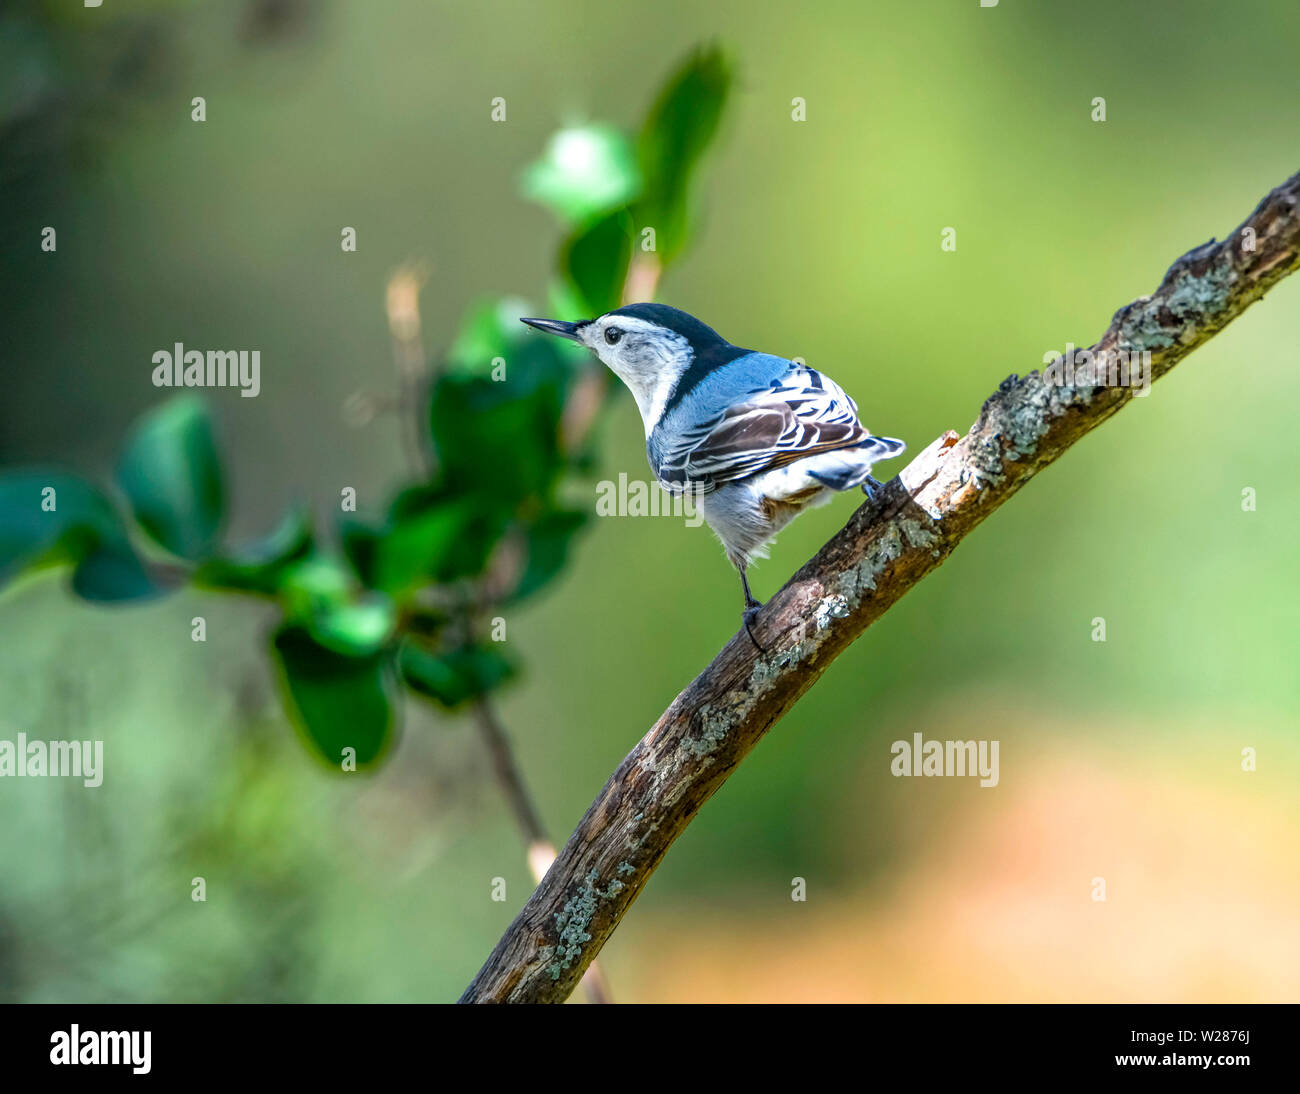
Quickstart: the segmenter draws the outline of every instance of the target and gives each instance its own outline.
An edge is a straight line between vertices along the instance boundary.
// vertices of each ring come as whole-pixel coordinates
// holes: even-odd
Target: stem
[[[474,713],[491,758],[495,775],[519,827],[529,844],[530,861],[533,846],[539,844],[549,846],[549,842],[542,826],[538,812],[526,788],[504,729],[501,725],[487,696],[480,696],[474,704]]]
[[[414,471],[425,478],[431,477],[433,469],[424,442],[421,394],[427,377],[419,307],[419,293],[427,273],[421,267],[407,266],[393,274],[387,285],[386,308],[399,386],[398,407],[399,426],[406,458]]]

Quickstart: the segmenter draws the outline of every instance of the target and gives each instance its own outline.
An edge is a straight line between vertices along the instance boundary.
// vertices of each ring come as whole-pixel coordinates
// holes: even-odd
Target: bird
[[[872,464],[904,453],[904,441],[874,435],[859,421],[857,404],[827,375],[799,361],[735,346],[691,314],[662,303],[630,303],[589,320],[520,319],[535,329],[588,347],[630,389],[644,424],[649,465],[659,483],[672,494],[690,493],[740,576],[744,598],[741,621],[757,650],[763,651],[752,629],[761,605],[751,590],[746,572],[780,530],[805,509],[827,503],[835,493],[861,487],[870,499],[882,485],[871,476]]]

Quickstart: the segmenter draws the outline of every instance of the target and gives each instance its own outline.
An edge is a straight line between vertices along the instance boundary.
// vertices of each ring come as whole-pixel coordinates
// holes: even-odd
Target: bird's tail
[[[833,450],[802,461],[806,466],[807,475],[823,485],[839,492],[870,484],[872,464],[899,455],[907,449],[905,443],[897,439],[872,436],[855,446]]]

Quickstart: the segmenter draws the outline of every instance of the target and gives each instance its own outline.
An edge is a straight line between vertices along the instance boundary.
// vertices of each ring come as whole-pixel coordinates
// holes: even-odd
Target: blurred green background
[[[398,432],[387,419],[350,427],[342,410],[350,394],[393,386],[383,287],[401,263],[428,262],[422,320],[431,352],[446,348],[471,302],[502,291],[543,304],[559,230],[545,210],[519,197],[519,177],[559,125],[598,120],[631,127],[670,68],[697,43],[720,41],[737,64],[738,90],[701,180],[701,231],[658,294],[743,345],[809,360],[854,395],[870,428],[920,449],[946,428],[965,430],[1000,379],[1102,334],[1115,308],[1154,288],[1173,258],[1238,224],[1267,191],[1298,169],[1295,3],[930,4],[580,3],[107,2],[102,9],[19,3],[0,16],[1,461],[108,473],[130,421],[164,395],[150,384],[152,352],[172,344],[261,348],[262,394],[208,393],[232,473],[234,536],[263,533],[294,497],[331,514],[341,484],[377,500],[404,474]],[[1300,525],[1293,409],[1299,399],[1300,284],[1288,282],[1043,475],[844,655],[733,777],[675,847],[600,958],[621,1000],[1296,999],[1300,982],[1297,541]],[[0,993],[9,1000],[443,1000],[458,996],[530,890],[521,846],[470,725],[409,707],[399,748],[373,776],[333,777],[310,759],[278,711],[261,640],[270,617],[260,605],[188,592],[145,608],[92,609],[47,577],[0,598],[0,734],[104,739],[107,775],[97,791],[58,779],[0,781]],[[564,579],[508,624],[526,676],[502,698],[502,713],[554,838],[563,840],[626,751],[737,627],[737,582],[708,531],[669,518],[595,520]],[[889,743],[913,735],[1001,740],[1001,784],[891,778]],[[793,524],[752,576],[764,600],[849,516],[849,498]],[[644,438],[632,399],[620,390],[600,429],[602,478],[645,477]],[[207,645],[188,640],[195,614],[208,617]],[[358,228],[357,253],[339,252],[342,226]],[[44,225],[58,227],[57,253],[39,250]],[[191,877],[207,878],[207,903],[189,900]],[[207,122],[190,121],[192,96],[207,97]],[[508,122],[489,121],[494,96],[508,100]],[[791,878],[807,879],[807,903],[790,901]],[[507,878],[508,901],[491,901],[492,878]]]

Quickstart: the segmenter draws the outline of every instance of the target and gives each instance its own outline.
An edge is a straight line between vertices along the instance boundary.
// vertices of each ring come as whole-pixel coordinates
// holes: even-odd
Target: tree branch
[[[1012,375],[989,397],[965,438],[951,431],[933,442],[879,496],[856,511],[844,528],[773,597],[757,619],[756,632],[766,652],[759,655],[742,629],[680,695],[616,770],[552,866],[463,995],[462,1002],[553,1002],[565,999],[648,880],[670,845],[745,756],[850,643],[950,554],[965,536],[1040,470],[1133,398],[1133,387],[1098,385],[1075,376],[1067,383],[1055,375],[1059,361],[1043,374]],[[1173,263],[1156,292],[1120,309],[1091,354],[1113,362],[1117,353],[1150,353],[1151,379],[1157,379],[1300,265],[1300,180],[1299,173],[1273,191],[1227,240],[1195,248]]]
[[[539,813],[528,792],[506,733],[488,697],[484,695],[475,700],[474,713],[491,758],[497,781],[527,842],[527,860],[535,883],[540,883],[557,856],[541,822]],[[594,1004],[609,1004],[612,998],[608,983],[597,962],[592,959],[583,978],[589,1000]]]

